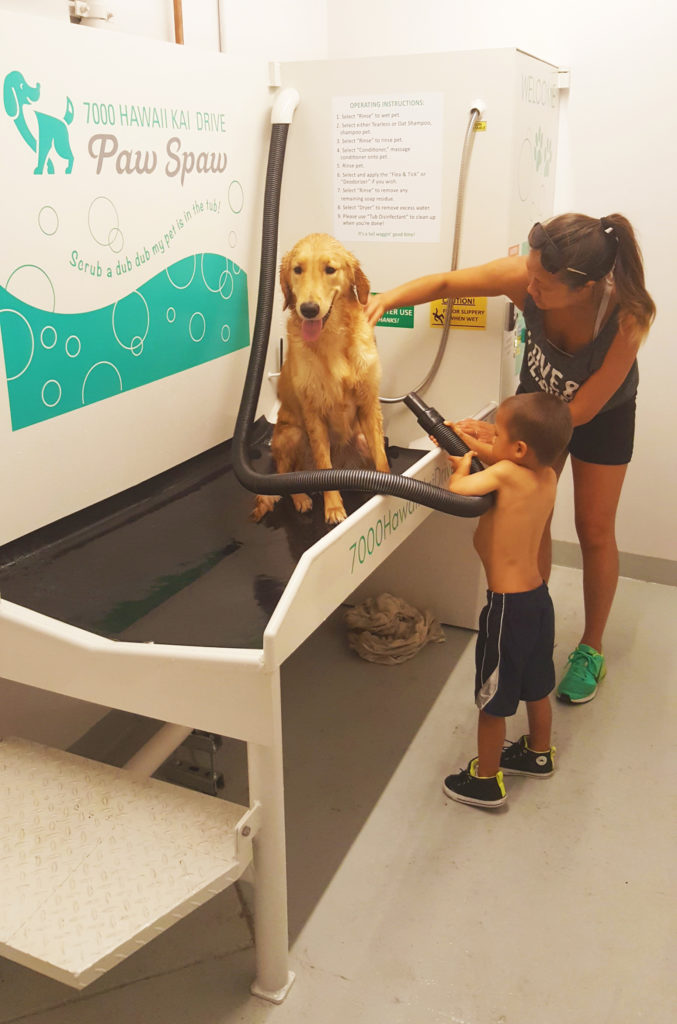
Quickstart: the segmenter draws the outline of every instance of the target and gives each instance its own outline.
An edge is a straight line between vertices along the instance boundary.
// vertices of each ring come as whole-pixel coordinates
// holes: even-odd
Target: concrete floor
[[[0,1023],[50,1024],[456,1024],[671,1024],[677,1017],[675,898],[675,710],[677,589],[625,579],[620,584],[607,636],[608,675],[595,702],[578,708],[556,704],[554,727],[558,771],[550,781],[508,778],[509,804],[494,813],[452,803],[441,792],[441,778],[474,755],[473,632],[445,629],[446,644],[429,646],[408,664],[388,669],[367,664],[348,652],[341,613],[334,614],[283,667],[283,687],[291,961],[297,979],[284,1005],[273,1006],[248,995],[254,961],[246,883],[230,888],[80,994],[6,961],[0,961]],[[557,615],[556,666],[560,672],[580,630],[580,572],[556,567],[551,584]],[[241,751],[226,748],[227,790],[241,785]],[[510,739],[525,731],[523,714],[508,726]]]

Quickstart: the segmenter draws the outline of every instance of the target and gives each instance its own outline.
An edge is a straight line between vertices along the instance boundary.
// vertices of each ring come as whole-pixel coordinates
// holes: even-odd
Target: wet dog
[[[363,310],[369,294],[369,282],[356,258],[335,239],[325,234],[312,234],[300,240],[282,259],[280,274],[285,309],[289,309],[286,354],[278,382],[279,411],[272,438],[272,452],[278,473],[343,466],[351,463],[390,472],[384,446],[382,414],[379,401],[380,367],[373,334]],[[347,517],[339,491],[325,491],[324,496],[325,521],[334,525]],[[257,522],[274,506],[280,496],[258,495],[252,515]],[[293,505],[301,513],[313,507],[308,494],[292,494]]]

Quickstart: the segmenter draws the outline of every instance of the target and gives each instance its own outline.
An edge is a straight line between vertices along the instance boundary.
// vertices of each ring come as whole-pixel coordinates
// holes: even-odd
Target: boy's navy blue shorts
[[[534,590],[521,593],[500,594],[487,590],[487,604],[481,613],[476,648],[476,666],[475,695],[478,709],[501,718],[515,715],[520,701],[535,701],[546,697],[555,687],[555,675],[553,661],[554,633],[554,611],[547,585],[543,584]]]

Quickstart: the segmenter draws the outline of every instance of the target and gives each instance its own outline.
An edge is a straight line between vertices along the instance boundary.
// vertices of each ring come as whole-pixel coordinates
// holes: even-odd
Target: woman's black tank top
[[[542,311],[537,307],[531,296],[527,295],[524,310],[524,317],[526,328],[526,345],[520,375],[520,390],[531,392],[539,390],[558,395],[568,402],[572,400],[578,389],[601,365],[618,330],[619,306],[615,308],[606,323],[587,345],[573,355],[564,352],[549,341],[545,334]],[[636,394],[639,378],[638,367],[636,359],[624,381],[599,412],[605,412],[632,398]]]

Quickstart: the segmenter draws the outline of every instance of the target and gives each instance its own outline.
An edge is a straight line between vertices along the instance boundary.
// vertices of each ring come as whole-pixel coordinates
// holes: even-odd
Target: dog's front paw
[[[339,523],[346,519],[347,515],[339,492],[325,492],[324,508],[325,514],[325,523],[334,525]]]
[[[270,511],[274,508],[275,504],[280,500],[280,495],[257,495],[254,508],[252,510],[250,517],[253,521],[258,522]]]
[[[306,513],[312,509],[313,503],[309,495],[302,493],[300,494],[292,494],[292,499],[295,509],[300,513]]]

